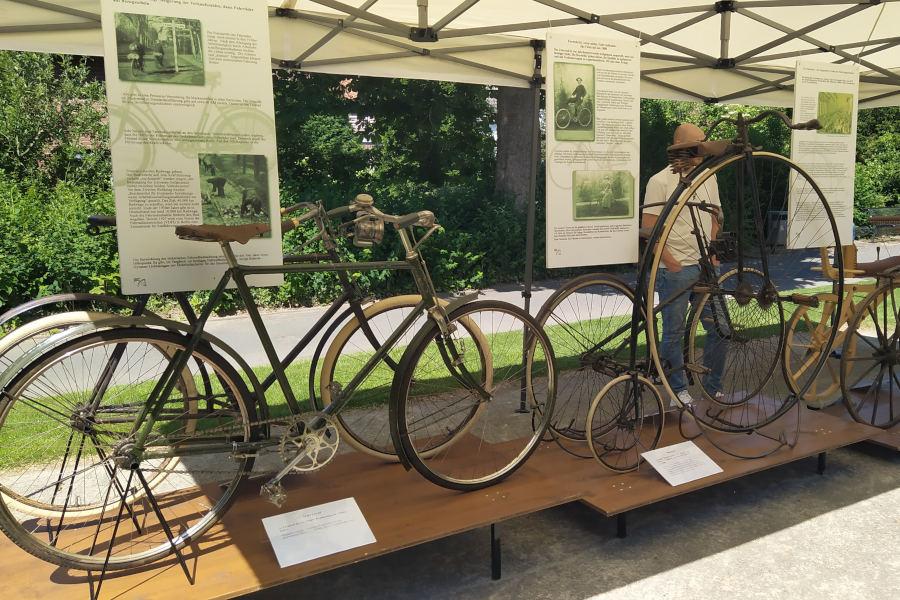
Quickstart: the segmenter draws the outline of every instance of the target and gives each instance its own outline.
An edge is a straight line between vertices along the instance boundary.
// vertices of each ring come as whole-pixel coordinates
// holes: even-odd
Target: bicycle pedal
[[[271,481],[262,485],[260,489],[260,495],[264,497],[269,502],[280,508],[286,503],[287,495],[280,481],[272,482]]]

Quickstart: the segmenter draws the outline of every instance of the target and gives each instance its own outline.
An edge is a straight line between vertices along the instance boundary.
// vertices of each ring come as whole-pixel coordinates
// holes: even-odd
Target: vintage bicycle
[[[856,279],[845,283],[842,296],[835,289],[818,293],[819,307],[798,306],[788,322],[784,353],[784,359],[788,381],[797,389],[797,381],[812,364],[824,359],[826,367],[819,378],[804,391],[803,400],[813,407],[824,408],[842,399],[850,415],[857,421],[886,429],[900,423],[900,333],[898,329],[900,273],[900,257],[896,256],[869,262],[858,262],[855,244],[841,247],[846,275]],[[837,281],[840,275],[833,266],[828,250],[823,248],[820,255],[821,267],[816,267],[828,280]],[[870,223],[874,225],[900,225],[900,216],[871,216]]]
[[[71,568],[104,572],[152,563],[174,552],[184,566],[180,550],[216,524],[257,462],[258,472],[278,471],[261,488],[277,504],[285,499],[281,481],[288,474],[315,471],[337,455],[342,431],[336,422],[352,398],[366,396],[373,407],[385,396],[381,381],[369,386],[366,379],[393,353],[401,358],[389,381],[391,437],[402,462],[437,484],[456,490],[480,489],[511,475],[533,453],[546,429],[555,396],[555,365],[549,341],[532,318],[512,304],[463,298],[446,306],[438,302],[419,248],[438,227],[428,210],[397,217],[379,212],[368,196],[358,196],[351,205],[328,211],[315,206],[283,225],[288,229],[310,219],[353,217],[342,225],[366,244],[380,239],[385,223],[393,224],[406,252],[403,260],[372,262],[323,262],[260,266],[239,265],[231,246],[267,231],[268,225],[179,227],[180,237],[218,243],[229,266],[193,326],[146,318],[119,317],[104,322],[103,328],[84,326],[49,339],[16,363],[25,366],[3,375],[0,408],[0,451],[5,453],[0,511],[0,528],[19,546],[42,559]],[[328,384],[331,402],[320,411],[301,412],[285,368],[275,355],[246,281],[246,275],[334,270],[348,272],[378,269],[411,271],[422,298],[384,342],[361,358],[342,346],[338,357],[348,356],[363,367],[336,371]],[[255,374],[223,344],[202,330],[230,281],[235,283],[269,359],[288,411],[275,415]],[[55,510],[39,519],[9,504],[11,496],[49,502]],[[212,393],[206,393],[197,364],[204,367]],[[523,385],[527,396],[526,412],[517,412]],[[76,511],[86,503],[100,509],[85,515]],[[427,229],[418,239],[414,228]]]
[[[783,156],[754,149],[749,139],[749,126],[774,116],[793,129],[817,128],[817,122],[794,124],[782,113],[766,110],[755,117],[722,118],[711,125],[706,132],[707,141],[670,146],[669,161],[677,173],[691,167],[665,205],[653,229],[645,234],[648,241],[634,287],[608,274],[589,274],[567,283],[549,299],[537,317],[553,341],[560,367],[559,402],[550,426],[561,438],[586,442],[595,458],[612,470],[627,471],[638,467],[641,453],[654,448],[664,427],[666,398],[690,414],[704,429],[725,433],[759,433],[789,411],[812,384],[825,361],[824,355],[814,358],[806,371],[789,382],[783,367],[785,325],[792,305],[817,306],[817,296],[784,289],[782,272],[809,256],[810,248],[830,247],[840,240],[833,213],[820,189],[804,170]],[[661,249],[678,234],[673,226],[680,218],[689,223],[692,241],[700,251],[700,279],[684,291],[693,295],[683,350],[685,370],[695,402],[686,408],[676,397],[669,382],[672,370],[661,358],[655,291],[661,260]],[[701,383],[709,372],[704,355],[710,330],[725,342],[725,360],[722,395],[711,394]],[[782,241],[767,225],[769,215],[787,214],[788,238]],[[723,125],[734,125],[738,134],[732,139],[709,141],[710,135]],[[843,262],[838,255],[835,266],[835,290],[843,290]],[[722,216],[718,240],[711,235],[712,219],[703,215]],[[721,276],[714,264],[713,257],[723,265]],[[720,200],[716,202],[710,189],[714,184]],[[773,444],[785,442],[778,435]],[[838,310],[843,299],[834,300]]]

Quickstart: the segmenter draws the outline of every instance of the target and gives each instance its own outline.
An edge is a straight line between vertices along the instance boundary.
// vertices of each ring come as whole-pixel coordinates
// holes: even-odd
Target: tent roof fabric
[[[900,0],[729,0],[714,2],[666,0],[644,0],[639,3],[601,3],[588,0],[351,0],[269,0],[273,66],[314,72],[431,79],[493,85],[530,86],[535,76],[536,56],[548,31],[622,39],[638,39],[642,47],[642,97],[787,106],[793,104],[793,75],[796,58],[838,63],[857,62],[860,66],[860,108],[900,104]],[[0,0],[0,48],[101,56],[100,0]],[[611,5],[639,8],[628,12],[611,10]]]

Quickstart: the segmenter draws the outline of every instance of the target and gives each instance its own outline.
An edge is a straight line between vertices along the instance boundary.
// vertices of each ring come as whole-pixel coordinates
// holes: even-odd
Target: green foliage
[[[97,192],[109,189],[110,170],[105,90],[100,82],[92,81],[84,62],[71,57],[32,53],[0,51],[0,135],[0,169],[18,180],[25,180],[51,188],[61,181]]]
[[[114,237],[107,235],[95,237],[88,236],[85,231],[86,218],[89,214],[108,213],[112,210],[112,196],[108,193],[97,195],[66,183],[58,183],[54,188],[46,188],[37,183],[24,189],[9,176],[0,174],[0,257],[0,305],[8,308],[37,297],[60,292],[96,290],[114,294],[118,291],[118,265]]]
[[[445,229],[423,244],[423,252],[439,291],[459,290],[521,280],[525,267],[525,213],[511,199],[494,195],[495,143],[489,126],[495,119],[486,87],[461,84],[306,74],[279,70],[273,73],[282,206],[304,201],[322,201],[329,208],[346,202],[360,192],[371,193],[383,211],[398,214],[424,209],[432,210]],[[92,80],[82,62],[68,58],[25,53],[0,52],[0,223],[0,303],[7,306],[57,291],[118,291],[118,268],[114,236],[90,237],[84,233],[84,218],[92,212],[112,212],[105,97],[102,84]],[[858,126],[856,201],[858,224],[869,207],[897,205],[900,186],[900,114],[895,108],[860,111]],[[757,115],[762,108],[641,100],[641,185],[666,165],[665,149],[678,122],[692,122],[705,127],[722,116]],[[283,286],[253,290],[256,301],[267,306],[298,306],[331,301],[341,290],[334,272],[287,276]],[[352,276],[370,294],[381,296],[414,290],[410,275],[402,272],[375,271]],[[347,260],[386,260],[403,256],[394,229],[387,227],[384,243],[369,249],[354,248],[350,239],[339,239],[340,255]],[[750,140],[756,145],[785,155],[789,150],[790,131],[771,118],[753,127]],[[537,202],[535,226],[535,277],[567,277],[585,269],[544,270],[544,202]],[[314,234],[310,226],[285,235],[284,250],[289,253]],[[603,196],[626,197],[631,181],[611,180]],[[230,293],[219,311],[230,312],[242,308],[237,294]],[[537,198],[544,198],[543,164],[538,171]],[[733,137],[734,128],[720,127],[714,137]],[[191,300],[198,308],[209,295],[200,291]],[[167,310],[166,300],[156,300],[152,308]],[[356,127],[349,123],[348,114],[360,115]],[[320,243],[303,251],[322,252]]]

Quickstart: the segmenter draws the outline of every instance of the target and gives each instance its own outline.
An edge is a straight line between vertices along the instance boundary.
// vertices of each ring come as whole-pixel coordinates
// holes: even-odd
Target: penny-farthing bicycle
[[[635,287],[607,274],[589,274],[567,284],[549,300],[538,317],[556,347],[560,370],[558,402],[550,425],[561,438],[586,441],[596,459],[615,471],[630,471],[640,464],[641,454],[658,444],[664,424],[667,399],[690,414],[704,430],[727,433],[755,433],[768,438],[776,448],[788,442],[783,436],[770,434],[766,428],[792,409],[823,367],[827,352],[789,385],[783,365],[785,325],[796,305],[817,306],[817,296],[794,292],[793,269],[824,247],[840,246],[834,215],[821,190],[804,170],[782,155],[753,149],[749,139],[749,126],[772,116],[794,129],[817,129],[816,121],[793,125],[783,113],[768,110],[754,118],[720,119],[707,130],[707,138],[724,123],[737,127],[736,138],[669,146],[670,164],[679,172],[686,163],[694,167],[681,180],[648,236]],[[684,289],[692,298],[683,344],[684,368],[695,403],[685,407],[676,397],[670,381],[674,369],[660,357],[660,327],[657,316],[656,283],[661,266],[661,249],[680,235],[677,221],[686,220],[699,253],[699,280]],[[712,351],[703,356],[711,335],[722,341],[714,351],[724,357],[721,390],[707,390],[702,384],[711,371]],[[834,267],[840,275],[835,283],[839,299],[843,288],[843,263],[839,252]],[[720,222],[718,239],[713,239],[711,223],[714,219]],[[722,208],[709,195],[715,185]]]

